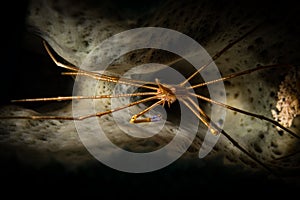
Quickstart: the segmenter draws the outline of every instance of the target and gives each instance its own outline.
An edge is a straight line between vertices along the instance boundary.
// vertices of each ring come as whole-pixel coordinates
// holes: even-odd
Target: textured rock
[[[287,63],[296,66],[295,70],[299,72],[299,50],[300,45],[299,34],[299,19],[296,6],[285,4],[273,4],[252,2],[246,3],[231,1],[176,1],[158,2],[151,3],[148,9],[139,4],[136,6],[108,1],[96,4],[92,1],[82,2],[65,1],[59,3],[50,1],[32,1],[27,19],[28,26],[46,40],[55,51],[67,61],[77,66],[89,61],[89,55],[101,41],[117,33],[131,28],[147,26],[165,27],[179,31],[193,38],[205,48],[212,56],[228,44],[254,27],[261,24],[257,29],[227,51],[215,62],[223,76],[261,65],[280,63]],[[68,171],[74,170],[80,174],[82,169],[90,169],[95,172],[99,164],[86,150],[79,139],[73,122],[52,120],[46,121],[23,120],[0,120],[2,156],[6,159],[16,157],[18,162],[36,169],[47,169],[47,166],[57,165]],[[224,130],[253,155],[263,163],[279,174],[280,178],[295,186],[299,183],[299,154],[279,160],[276,159],[299,151],[299,141],[286,133],[279,132],[274,125],[258,119],[228,110],[226,117]],[[211,177],[222,185],[231,177],[233,183],[243,180],[253,181],[262,180],[262,185],[265,181],[270,188],[277,184],[278,179],[269,174],[262,166],[254,161],[238,149],[222,135],[214,149],[204,160],[196,158],[206,129],[201,125],[197,137],[187,153],[182,158],[169,168],[171,172],[161,171],[173,176],[177,171],[180,175],[180,180],[185,181],[184,174],[192,170],[192,176],[199,179],[201,183],[216,184]],[[276,108],[276,96],[280,84],[290,69],[289,66],[257,72],[225,81],[227,104],[248,111],[272,118],[271,110]],[[172,130],[178,124],[170,122],[166,124],[163,134],[148,141],[143,139],[134,140],[121,132],[120,128],[113,129],[114,125],[111,117],[107,116],[100,119],[109,137],[115,144],[128,150],[151,150],[156,149],[166,144],[174,134]],[[117,67],[111,69],[110,73],[119,74],[133,64],[150,62],[169,63],[178,58],[173,55],[154,50],[148,51],[141,50],[126,56],[115,63]],[[1,110],[1,115],[32,115],[37,112],[15,104],[4,106]],[[64,104],[53,111],[51,104],[37,109],[41,113],[64,115],[71,115],[71,104]],[[100,94],[112,91],[113,84],[104,83],[97,86]],[[291,129],[300,135],[299,118],[295,117]],[[179,71],[183,73],[188,73],[190,69],[185,66],[180,66]],[[94,88],[96,83],[90,82],[85,82],[87,88]],[[103,109],[110,102],[104,101],[98,106]],[[217,179],[218,175],[226,177],[221,180]],[[109,53],[117,51],[109,48]],[[101,177],[103,173],[95,173]],[[202,106],[208,109],[209,105]]]

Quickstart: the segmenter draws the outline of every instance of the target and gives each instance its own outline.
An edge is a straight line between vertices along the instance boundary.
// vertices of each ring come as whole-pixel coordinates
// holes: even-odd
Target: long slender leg
[[[200,94],[189,93],[189,94],[198,98],[214,104],[224,107],[230,110],[234,111],[247,115],[252,116],[259,119],[267,121],[279,127],[291,135],[299,139],[300,139],[300,136],[299,136],[287,128],[283,126],[278,122],[268,118],[262,115],[257,114],[242,110],[243,109],[236,108],[220,102],[215,101],[206,97],[199,95]]]
[[[259,24],[253,28],[237,39],[226,45],[222,50],[218,52],[213,56],[211,61],[210,61],[206,64],[201,67],[194,73],[184,81],[178,85],[183,86],[195,76],[203,70],[208,66],[214,61],[217,59],[225,52],[237,43],[256,30],[259,26],[263,24],[264,23],[261,23]]]
[[[142,92],[140,93],[130,93],[124,94],[110,95],[106,95],[88,96],[67,96],[57,97],[43,98],[25,99],[16,100],[12,100],[12,102],[26,102],[43,101],[63,101],[72,100],[89,99],[94,99],[111,98],[128,97],[138,96],[142,96],[157,95],[157,92]]]
[[[261,166],[268,171],[276,176],[278,176],[274,171],[254,156],[247,150],[243,147],[233,138],[226,132],[222,129],[221,130],[220,129],[221,133],[221,134],[225,136],[232,144],[242,152],[245,154]],[[217,126],[213,121],[212,122],[208,116],[209,121],[211,121],[211,123],[215,126]]]
[[[253,72],[260,70],[262,70],[270,68],[281,67],[286,66],[284,67],[289,67],[292,65],[284,64],[276,64],[272,65],[269,65],[256,67],[254,68],[239,72],[228,75],[219,79],[214,80],[202,83],[188,87],[186,88],[189,89],[194,89],[200,87],[205,86],[216,83],[222,81],[234,78],[240,76],[252,73]]]
[[[97,80],[106,81],[108,82],[119,83],[127,85],[131,85],[135,86],[142,87],[147,84],[148,85],[157,85],[155,84],[157,83],[153,82],[138,80],[130,79],[119,77],[110,76],[103,74],[96,73],[83,70],[79,70],[78,72],[62,72],[62,75],[72,75],[74,76],[79,75],[84,76],[88,76]],[[148,89],[155,89],[155,87],[148,86]]]
[[[232,144],[242,152],[246,154],[249,157],[268,171],[274,174],[274,172],[267,166],[259,160],[243,147],[234,139],[222,129],[221,129],[211,120],[209,116],[207,116],[205,112],[190,98],[188,98],[189,100],[197,110],[201,113],[203,113],[204,118],[203,120],[208,122],[204,123],[210,130],[217,130],[217,133],[213,133],[212,131],[211,132],[216,135],[216,134],[221,132]],[[195,115],[195,113],[199,114],[197,112],[193,110],[188,103],[183,101],[186,105],[186,106],[190,108]],[[201,116],[196,115],[202,122],[201,117]],[[209,125],[209,121],[210,122],[212,126]],[[216,128],[217,127],[219,128]]]
[[[208,123],[211,121],[208,116],[204,111],[205,110],[201,109],[199,105],[189,97],[186,98],[189,100],[189,101],[194,107],[195,108],[199,111],[198,112],[202,115],[209,125],[208,128],[209,128],[211,133],[214,135],[217,135],[221,132],[219,131],[220,129],[219,127],[212,124],[212,126]]]
[[[138,87],[142,87],[156,90],[156,89],[157,88],[148,86],[149,87],[144,86],[145,84],[149,84],[156,85],[156,83],[154,82],[149,82],[138,80],[134,80],[116,77],[100,74],[94,72],[90,72],[85,70],[79,69],[79,68],[72,65],[70,65],[64,64],[60,62],[54,57],[45,41],[43,41],[44,46],[48,54],[52,60],[57,66],[73,71],[74,72],[67,72],[62,74],[67,75],[82,75],[91,77],[97,80],[100,80],[109,82],[120,83],[129,85],[133,85]]]
[[[158,117],[159,116],[155,116],[151,118],[137,119],[139,117],[152,109],[157,106],[164,103],[164,99],[160,100],[156,102],[144,110],[137,114],[133,115],[130,121],[130,123],[138,123],[147,122],[156,121]]]
[[[73,71],[79,71],[80,69],[74,66],[70,65],[63,64],[57,61],[55,57],[54,57],[45,41],[43,41],[43,44],[48,54],[52,60],[57,66]]]
[[[210,125],[208,119],[205,119],[207,118],[201,116],[190,104],[183,99],[179,99],[179,101],[183,102],[197,117],[207,128],[208,126],[208,128],[211,132],[212,133],[215,135],[216,135],[220,132],[219,131]]]
[[[157,99],[156,95],[152,97],[149,97],[144,99],[133,102],[124,106],[119,107],[114,109],[102,112],[95,113],[93,114],[85,115],[77,117],[61,116],[49,116],[45,115],[27,116],[0,116],[0,119],[23,119],[42,120],[82,120],[93,117],[100,117],[104,115],[110,114],[110,113],[118,111],[135,105]]]
[[[296,152],[291,153],[287,155],[282,156],[278,158],[275,158],[275,160],[283,160],[289,158],[293,156],[295,156],[295,155],[300,153],[300,151],[296,151]]]
[[[119,79],[118,77],[114,77],[105,75],[101,75],[96,73],[93,73],[86,71],[81,70],[77,72],[63,72],[62,75],[68,75],[81,76],[85,76],[93,78],[93,79],[107,82],[111,82],[116,83],[128,85],[139,87],[153,90],[157,90],[157,88],[152,86],[144,85],[146,84],[150,84],[154,85],[156,83],[152,82],[143,82],[140,84],[138,80],[124,79]]]

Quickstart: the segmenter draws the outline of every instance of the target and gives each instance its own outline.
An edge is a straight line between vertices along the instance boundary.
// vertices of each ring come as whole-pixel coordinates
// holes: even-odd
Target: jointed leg
[[[110,114],[110,113],[118,111],[138,104],[147,102],[153,100],[157,99],[156,95],[152,97],[150,97],[137,101],[133,102],[124,106],[119,107],[114,109],[102,112],[100,112],[92,114],[85,115],[77,117],[63,116],[50,116],[44,115],[26,116],[0,116],[0,119],[23,119],[42,120],[82,120],[93,117],[100,117],[104,115]]]
[[[83,71],[85,70],[81,70],[77,72],[63,72],[62,75],[82,76],[86,76],[94,79],[97,80],[108,82],[111,82],[121,84],[134,86],[153,90],[157,90],[157,87],[152,86],[148,86],[151,85],[156,85],[156,83],[154,82],[150,82],[133,80],[129,79],[121,78],[99,74],[93,72]],[[147,83],[148,85],[146,85]]]
[[[155,92],[143,92],[139,93],[130,93],[126,94],[110,95],[105,95],[87,96],[67,96],[57,97],[43,98],[25,99],[16,100],[12,100],[12,102],[26,102],[43,101],[62,101],[73,100],[90,99],[94,99],[111,98],[127,97],[140,96],[144,96],[157,95],[157,93]]]
[[[207,128],[208,126],[208,128],[211,132],[212,134],[216,135],[220,132],[216,129],[215,128],[215,127],[210,126],[209,121],[209,120],[204,117],[203,117],[187,102],[183,99],[178,100],[182,102],[197,116],[197,117]]]
[[[249,112],[233,107],[226,104],[221,103],[200,95],[199,94],[191,93],[189,94],[198,98],[214,104],[224,107],[233,111],[234,111],[247,115],[252,116],[259,119],[267,121],[279,127],[291,135],[299,139],[300,139],[300,136],[299,136],[287,128],[283,126],[278,122],[268,118],[262,115],[260,115],[253,113]]]
[[[221,129],[211,120],[209,116],[207,116],[204,112],[193,100],[189,98],[189,100],[193,105],[195,107],[200,109],[198,111],[204,116],[203,118],[192,108],[191,107],[187,102],[183,100],[182,102],[189,108],[190,108],[193,113],[209,128],[212,133],[216,135],[216,134],[221,133],[237,148],[264,168],[268,171],[274,174],[274,172],[268,167],[254,156],[250,153],[244,148],[234,139],[222,129]],[[216,133],[212,132],[214,131],[218,131]],[[211,123],[212,126],[210,126]],[[210,121],[210,124],[209,123]]]
[[[161,101],[158,101],[147,108],[139,113],[135,115],[133,115],[130,121],[130,123],[137,123],[150,122],[157,121],[161,118],[158,116],[154,116],[150,118],[136,119],[139,117],[152,109],[157,106],[163,104],[164,100],[159,100]]]
[[[277,174],[270,168],[254,156],[247,150],[243,147],[234,139],[226,132],[222,129],[220,130],[222,134],[223,135],[237,148],[242,152],[247,155],[247,156],[253,160],[265,169],[274,175],[277,176]],[[212,121],[211,121],[209,117],[208,118],[211,122],[213,125],[214,126],[218,126]]]
[[[189,97],[188,98],[189,102],[192,103],[192,104],[204,118],[207,122],[209,126],[207,127],[209,128],[211,133],[215,135],[219,134],[220,132],[220,128],[213,123],[209,124],[210,120],[211,121],[208,116],[203,110],[204,109],[201,109],[199,105]]]
[[[282,64],[275,64],[273,65],[269,65],[256,67],[254,68],[239,72],[228,75],[219,79],[214,80],[202,83],[188,87],[187,89],[194,89],[200,87],[205,86],[219,82],[234,78],[240,76],[244,75],[249,74],[256,71],[270,68],[281,67],[289,67],[292,65]]]
[[[222,50],[218,52],[213,56],[211,61],[201,67],[194,73],[184,81],[178,85],[183,86],[195,76],[203,70],[208,66],[214,61],[217,59],[225,52],[237,43],[256,30],[262,23],[261,23],[259,24],[253,28],[237,39],[230,43],[225,46]]]
[[[43,41],[44,46],[46,50],[50,57],[57,66],[73,71],[71,72],[64,72],[63,75],[79,75],[88,76],[97,80],[105,81],[110,82],[118,83],[123,84],[146,88],[155,90],[158,88],[147,86],[144,84],[149,84],[156,85],[156,83],[154,82],[148,82],[144,81],[127,79],[123,78],[116,77],[100,74],[93,72],[87,71],[79,68],[72,65],[67,65],[60,62],[54,57],[45,41]]]

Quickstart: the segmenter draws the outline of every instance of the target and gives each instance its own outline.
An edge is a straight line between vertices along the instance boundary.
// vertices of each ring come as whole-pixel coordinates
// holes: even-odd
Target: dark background
[[[211,198],[216,195],[220,195],[224,198],[245,197],[243,196],[259,198],[261,192],[268,197],[279,195],[286,195],[285,198],[292,194],[298,195],[300,187],[296,185],[287,184],[280,181],[266,182],[258,177],[246,177],[242,176],[238,178],[234,177],[234,172],[230,173],[222,173],[222,168],[207,169],[208,173],[204,174],[197,173],[197,169],[186,167],[182,170],[175,167],[175,163],[163,169],[156,172],[143,174],[129,174],[116,171],[98,163],[91,167],[74,172],[66,171],[60,164],[55,163],[51,166],[37,170],[19,163],[15,158],[6,160],[0,160],[1,182],[0,193],[8,195],[11,197],[19,196],[23,198],[34,196],[42,198],[51,196],[56,197],[63,195],[69,197],[80,196],[84,197],[93,195],[99,198],[104,198],[103,194],[108,194],[108,198],[116,196],[123,198],[137,198],[141,199],[147,197],[155,198],[170,197],[176,196],[180,194],[187,197],[192,196],[199,198],[204,198],[204,194],[209,196],[205,198]],[[67,93],[71,92],[71,87],[62,88],[60,83],[53,83],[49,77],[49,73],[59,74],[60,70],[53,67],[53,72],[49,71],[45,72],[35,65],[35,63],[42,63],[45,65],[53,66],[39,44],[39,38],[31,38],[33,42],[37,42],[33,46],[40,48],[41,54],[36,54],[36,50],[32,52],[28,46],[24,46],[24,40],[27,36],[25,20],[26,12],[28,1],[8,1],[2,8],[8,12],[1,12],[3,26],[2,30],[1,77],[0,82],[1,100],[1,104],[7,104],[10,100],[25,97],[33,97],[39,90],[39,96],[52,96],[59,90]],[[282,2],[282,4],[271,1],[265,1],[262,6],[267,6],[271,9],[282,9],[283,14],[298,5],[287,1]],[[35,80],[38,84],[28,84]],[[69,82],[71,80],[60,80]],[[206,170],[205,166],[202,170]]]

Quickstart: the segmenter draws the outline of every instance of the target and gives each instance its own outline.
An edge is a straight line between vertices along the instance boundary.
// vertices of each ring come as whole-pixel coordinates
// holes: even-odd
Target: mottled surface
[[[61,57],[78,67],[89,58],[89,54],[100,42],[116,33],[136,27],[153,26],[169,28],[182,32],[199,42],[212,56],[232,41],[257,25],[261,24],[256,30],[226,52],[215,62],[224,76],[260,65],[283,63],[294,64],[298,72],[300,59],[299,20],[297,7],[289,4],[259,4],[255,1],[251,3],[242,3],[231,1],[187,1],[147,2],[150,6],[140,3],[129,5],[122,2],[107,1],[107,3],[63,1],[59,3],[50,1],[32,1],[28,8],[27,25],[30,31],[37,31]],[[299,141],[285,133],[279,132],[273,124],[228,110],[225,123],[224,130],[253,155],[279,175],[275,177],[239,150],[222,135],[214,150],[204,159],[197,159],[197,153],[205,132],[204,125],[198,131],[199,136],[186,154],[172,165],[158,172],[137,176],[114,171],[102,165],[89,154],[79,139],[73,122],[65,121],[0,120],[1,155],[8,170],[12,165],[16,171],[22,169],[26,173],[43,174],[50,183],[66,178],[63,183],[69,184],[68,175],[71,180],[76,178],[92,182],[89,186],[93,189],[97,188],[92,183],[109,183],[110,178],[120,181],[117,186],[124,184],[134,187],[146,181],[148,186],[159,182],[168,184],[171,192],[176,190],[210,186],[218,188],[232,188],[238,187],[247,190],[247,186],[263,191],[274,192],[271,188],[298,187],[300,183],[299,173],[300,153],[284,159],[276,160],[281,157],[299,151]],[[227,104],[272,118],[271,110],[276,108],[276,95],[280,84],[289,69],[284,67],[277,69],[269,69],[225,81]],[[101,120],[111,139],[116,144],[128,150],[149,150],[161,147],[172,138],[174,123],[167,123],[162,135],[149,140],[132,140],[113,125],[112,118],[108,116]],[[23,78],[24,90],[32,93],[29,97],[40,97],[45,94],[45,90],[49,90],[49,95],[57,96],[71,92],[72,80],[63,81],[59,73],[51,75],[51,84],[44,83],[48,89],[43,89],[43,85],[37,87],[41,74],[33,74],[32,78]],[[111,73],[119,74],[134,64],[151,62],[168,63],[177,58],[164,52],[150,51],[137,51],[117,61],[115,67],[111,69]],[[1,115],[31,115],[37,112],[61,115],[71,115],[71,105],[66,103],[61,105],[53,104],[25,109],[27,105],[4,105],[1,109]],[[24,38],[25,49],[33,54],[51,62],[43,50],[39,40],[31,36]],[[99,84],[99,93],[109,92],[114,84]],[[299,134],[300,126],[299,117],[294,120],[291,129]],[[184,65],[179,67],[180,73],[188,73]],[[15,95],[14,98],[28,98],[24,93],[19,96]],[[40,69],[35,71],[52,71],[53,65],[48,69]],[[109,49],[108,53],[114,53],[115,49]],[[39,62],[39,68],[47,68]],[[85,82],[93,89],[93,83]],[[62,80],[59,84],[52,80]],[[77,187],[84,187],[81,182]],[[25,88],[36,88],[32,91]],[[84,194],[86,189],[81,189]]]

